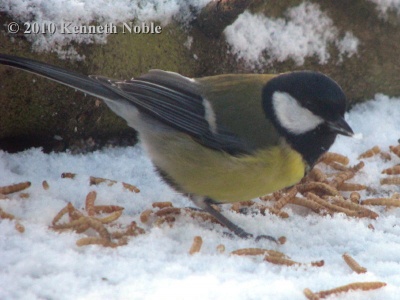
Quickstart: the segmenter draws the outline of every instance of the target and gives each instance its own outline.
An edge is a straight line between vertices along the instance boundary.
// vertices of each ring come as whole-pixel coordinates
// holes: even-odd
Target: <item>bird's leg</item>
[[[240,237],[248,239],[249,238],[253,238],[252,234],[248,233],[240,227],[235,224],[228,219],[219,212],[212,207],[213,200],[209,198],[197,197],[193,197],[192,199],[195,203],[198,206],[210,214],[214,217],[222,224],[225,226],[235,234]],[[256,242],[257,241],[264,238],[272,241],[276,242],[276,239],[270,236],[265,235],[261,235],[256,238]]]

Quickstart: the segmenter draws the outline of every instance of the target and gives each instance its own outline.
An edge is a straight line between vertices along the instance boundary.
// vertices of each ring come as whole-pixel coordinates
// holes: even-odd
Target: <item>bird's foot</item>
[[[253,239],[257,242],[259,242],[261,240],[266,240],[271,241],[277,244],[279,244],[278,240],[272,236],[266,235],[259,235],[254,238],[254,235],[246,232],[247,231],[242,230],[240,231],[228,232],[224,232],[224,236],[226,236],[232,238],[235,236],[237,236],[244,239]]]

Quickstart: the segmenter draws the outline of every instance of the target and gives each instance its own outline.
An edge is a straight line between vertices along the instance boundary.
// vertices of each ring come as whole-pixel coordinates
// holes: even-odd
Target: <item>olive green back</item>
[[[195,79],[200,83],[202,93],[211,104],[217,116],[217,122],[240,137],[244,141],[248,143],[255,150],[279,144],[279,136],[271,122],[267,119],[262,106],[261,92],[263,87],[274,75],[254,74],[226,74]]]

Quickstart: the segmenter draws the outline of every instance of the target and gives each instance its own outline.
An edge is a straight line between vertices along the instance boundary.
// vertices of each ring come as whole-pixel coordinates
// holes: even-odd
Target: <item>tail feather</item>
[[[33,73],[47,78],[62,84],[84,92],[93,96],[101,98],[105,100],[118,100],[122,98],[117,94],[98,81],[89,77],[76,72],[67,70],[48,64],[25,58],[4,54],[0,54],[0,64],[6,65]]]
[[[112,86],[108,79],[104,77],[86,76],[73,71],[67,70],[48,64],[25,58],[4,54],[0,54],[0,64],[6,65],[36,74],[91,95],[103,99],[106,105],[115,113],[126,120],[129,126],[137,129],[138,125],[138,105],[133,97],[129,97],[119,90]]]

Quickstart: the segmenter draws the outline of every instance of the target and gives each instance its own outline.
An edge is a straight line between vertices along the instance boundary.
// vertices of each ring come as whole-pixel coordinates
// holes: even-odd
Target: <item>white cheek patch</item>
[[[217,131],[217,126],[215,113],[212,107],[210,102],[206,99],[204,97],[203,101],[203,105],[205,109],[205,114],[204,118],[205,118],[209,125],[209,128],[212,133],[216,133]]]
[[[281,126],[290,132],[294,134],[303,134],[309,131],[314,129],[324,122],[322,118],[314,114],[309,110],[303,107],[291,96],[287,93],[281,92],[275,92],[272,97],[272,103],[274,110],[276,116]]]

